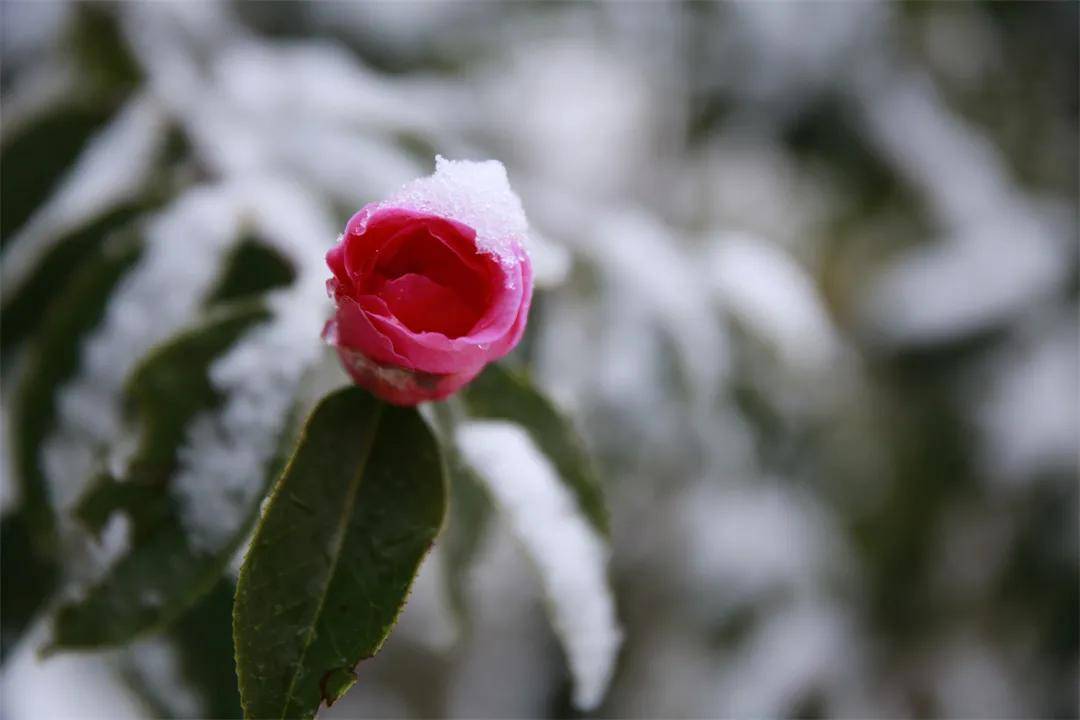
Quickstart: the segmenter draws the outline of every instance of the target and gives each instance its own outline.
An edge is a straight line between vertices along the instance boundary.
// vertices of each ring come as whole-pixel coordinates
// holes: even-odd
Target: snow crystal
[[[528,224],[519,198],[510,187],[505,168],[500,161],[490,160],[480,162],[448,160],[436,155],[436,169],[433,175],[411,181],[388,199],[380,203],[379,207],[400,207],[450,218],[473,228],[477,234],[477,245],[481,251],[494,255],[504,266],[511,267],[519,262],[520,256],[518,247],[527,252],[528,244]]]
[[[585,711],[598,706],[610,680],[621,637],[612,596],[606,581],[607,548],[604,541],[589,524],[547,458],[536,448],[526,431],[516,424],[499,421],[470,421],[459,428],[456,437],[465,458],[477,468],[496,502],[537,567],[550,604],[553,626],[566,652],[575,683],[574,704]]]

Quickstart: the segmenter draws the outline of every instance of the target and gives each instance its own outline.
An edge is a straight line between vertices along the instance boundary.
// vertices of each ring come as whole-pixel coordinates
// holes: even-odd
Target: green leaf
[[[231,630],[235,587],[231,580],[221,579],[210,592],[173,626],[170,633],[178,648],[183,676],[202,698],[204,707],[204,717],[217,718],[239,718],[241,714],[240,696],[236,686],[235,659]]]
[[[22,508],[38,554],[48,558],[55,549],[55,521],[41,462],[42,446],[56,420],[56,393],[78,368],[81,342],[100,322],[112,290],[140,256],[142,246],[134,235],[122,235],[107,243],[101,253],[87,262],[69,288],[50,310],[28,355],[25,370],[14,401],[12,430],[14,462],[21,490]]]
[[[326,396],[309,418],[294,456],[274,489],[240,574],[233,620],[240,690],[246,718],[312,718],[321,702],[334,703],[353,682],[355,665],[378,651],[396,620],[420,564],[442,526],[445,509],[444,479],[438,444],[416,410],[384,405],[358,388],[350,387]]]
[[[0,609],[0,663],[4,659],[51,595],[55,587],[57,574],[56,564],[49,558],[41,556],[34,546],[26,515],[18,511],[5,516],[0,523]]]
[[[477,418],[507,420],[521,425],[529,434],[533,441],[555,466],[560,476],[573,492],[583,513],[601,534],[608,535],[608,520],[600,485],[596,477],[589,457],[572,425],[548,399],[529,383],[528,379],[496,364],[490,364],[460,395],[471,416]]]
[[[78,86],[61,102],[46,109],[4,136],[0,152],[0,196],[3,202],[0,217],[0,246],[6,246],[37,208],[42,205],[95,133],[103,128],[139,79],[140,70],[127,50],[113,11],[90,3],[75,6],[65,43],[75,56],[73,61],[80,74]]]
[[[243,237],[229,255],[224,272],[208,295],[206,302],[208,306],[255,296],[274,289],[290,285],[295,280],[296,272],[291,261],[275,249],[254,237]]]
[[[42,321],[43,313],[87,264],[91,263],[112,232],[129,223],[142,208],[138,203],[130,203],[118,207],[103,214],[83,227],[70,233],[55,244],[43,257],[35,270],[7,300],[0,311],[4,324],[0,347],[5,356],[23,340],[29,338]]]
[[[129,49],[120,26],[117,7],[100,4],[88,3],[73,7],[74,17],[67,39],[73,52],[80,71],[82,82],[89,84],[96,96],[108,98],[128,91],[143,80],[143,73],[137,61]]]
[[[180,129],[172,125],[157,153],[157,165],[153,173],[134,196],[102,208],[79,224],[49,242],[49,247],[14,287],[5,287],[5,298],[0,314],[4,320],[3,334],[0,338],[0,354],[5,362],[20,343],[33,337],[40,327],[42,319],[83,267],[93,259],[114,232],[130,224],[140,216],[160,207],[186,183],[182,162],[191,152]]]
[[[17,134],[5,139],[0,154],[0,195],[3,209],[0,213],[0,245],[6,246],[35,210],[42,204],[95,132],[103,127],[115,109],[112,104],[101,104],[84,100],[74,100],[57,106],[26,124]]]
[[[166,625],[180,615],[213,586],[253,520],[256,508],[250,508],[250,515],[238,518],[232,540],[210,551],[194,547],[183,524],[181,509],[170,487],[179,465],[179,452],[193,418],[218,407],[223,399],[207,377],[210,364],[227,351],[244,332],[270,315],[258,304],[246,304],[221,310],[203,324],[154,351],[134,372],[126,394],[141,424],[141,439],[122,482],[102,474],[81,499],[75,513],[91,530],[98,531],[115,511],[127,514],[132,526],[131,548],[81,600],[61,606],[55,617],[54,646],[61,649],[121,644],[146,631]]]
[[[242,713],[236,682],[234,655],[231,631],[235,586],[229,579],[220,579],[212,590],[171,626],[169,630],[148,643],[165,645],[164,650],[171,651],[176,665],[166,664],[164,677],[160,662],[148,672],[141,662],[141,649],[138,644],[128,653],[123,667],[123,677],[148,707],[153,717],[239,718]],[[196,710],[189,702],[177,702],[177,685],[199,702]]]
[[[206,718],[240,718],[240,694],[237,690],[237,664],[232,646],[232,600],[235,594],[235,587],[231,580],[219,580],[212,591],[174,625],[170,634],[179,650],[181,673],[203,699],[203,710]]]

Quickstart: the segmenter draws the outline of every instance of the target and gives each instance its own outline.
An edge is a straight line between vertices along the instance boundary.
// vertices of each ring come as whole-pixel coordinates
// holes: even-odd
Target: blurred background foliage
[[[0,7],[2,101],[3,377],[5,425],[26,350],[58,295],[116,227],[157,212],[189,186],[231,178],[281,175],[304,183],[342,222],[352,210],[431,170],[431,156],[502,159],[538,235],[534,254],[541,286],[519,360],[569,410],[600,463],[611,517],[613,578],[626,640],[602,715],[670,717],[782,716],[1077,717],[1078,617],[1078,7],[1076,3],[289,3],[3,3]],[[566,716],[572,713],[565,665],[542,617],[538,590],[498,521],[481,538],[454,536],[431,558],[396,634],[329,716]],[[24,515],[5,439],[3,559],[3,716],[235,715],[228,615],[231,586],[225,581],[166,638],[172,654],[155,652],[152,638],[132,650],[37,660],[30,640],[11,646],[39,610],[56,569],[34,559],[35,518]],[[114,144],[90,183],[105,199],[66,223],[45,202],[86,175],[73,169],[136,98],[156,117],[152,152]],[[288,264],[259,252],[235,268],[265,267],[235,281],[256,290],[290,280]],[[487,516],[466,505],[453,515],[468,528]],[[138,162],[137,184],[125,187],[125,173]]]

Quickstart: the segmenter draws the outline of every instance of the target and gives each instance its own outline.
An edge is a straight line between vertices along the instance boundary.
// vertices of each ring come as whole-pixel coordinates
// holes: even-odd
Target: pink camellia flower
[[[486,364],[507,354],[519,341],[524,331],[532,293],[532,266],[526,250],[527,223],[520,201],[509,186],[504,168],[500,162],[448,161],[438,156],[434,175],[411,182],[387,200],[367,205],[350,219],[341,238],[325,257],[333,275],[327,287],[338,308],[324,330],[324,338],[335,347],[344,366],[356,383],[392,404],[407,405],[444,398],[472,380]]]

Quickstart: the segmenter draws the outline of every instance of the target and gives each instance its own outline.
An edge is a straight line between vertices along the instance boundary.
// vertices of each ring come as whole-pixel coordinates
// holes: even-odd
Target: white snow
[[[1030,669],[1024,667],[1029,661],[1028,653],[1003,652],[984,635],[966,628],[954,632],[955,637],[940,639],[933,656],[929,658],[926,676],[934,689],[944,717],[1020,717],[1026,714],[1025,709],[1035,706],[1031,696]]]
[[[898,170],[921,195],[944,236],[938,241],[913,247],[894,262],[871,289],[867,305],[867,321],[886,341],[900,343],[932,342],[985,329],[1006,320],[1061,287],[1068,273],[1071,237],[1075,236],[1075,220],[1058,217],[1023,194],[1013,183],[1000,153],[983,134],[949,110],[928,78],[916,75],[892,77],[887,82],[868,74],[859,90],[868,133]]]
[[[99,541],[87,546],[93,561],[87,564],[81,570],[79,579],[90,582],[104,576],[114,563],[131,550],[132,522],[127,516],[119,513],[113,513],[101,529]]]
[[[553,693],[557,691],[557,678],[545,669],[550,662],[551,634],[541,606],[539,581],[521,544],[516,542],[510,519],[496,515],[485,532],[475,558],[465,576],[470,628],[463,642],[453,650],[446,704],[446,716],[450,718],[525,718],[543,716]]]
[[[719,717],[775,717],[791,711],[794,703],[808,692],[817,689],[834,690],[853,684],[850,678],[861,661],[858,643],[849,620],[836,608],[818,599],[796,600],[790,607],[769,616],[747,644],[723,661],[715,686],[715,706],[701,715]]]
[[[570,271],[572,263],[572,258],[566,247],[555,242],[535,229],[531,229],[529,236],[530,244],[528,249],[532,262],[535,286],[539,288],[548,288],[560,285],[565,281]]]
[[[460,222],[476,230],[478,250],[494,255],[505,267],[516,266],[520,258],[517,248],[528,251],[528,224],[519,198],[510,187],[505,168],[500,161],[492,160],[478,162],[459,160],[449,160],[437,155],[435,171],[433,175],[411,181],[385,201],[378,203],[380,207],[399,207],[436,214]]]
[[[136,642],[129,648],[125,659],[128,671],[133,673],[159,697],[165,702],[175,717],[194,718],[206,716],[202,699],[184,680],[184,675],[176,648],[171,641],[163,637],[155,637]]]
[[[215,69],[216,78],[223,94],[246,118],[263,117],[293,121],[303,118],[319,120],[324,130],[330,127],[362,127],[380,131],[428,133],[438,130],[439,109],[428,98],[407,92],[407,84],[393,82],[366,69],[355,54],[329,40],[302,44],[270,46],[253,43],[238,43],[223,53]]]
[[[657,108],[648,79],[629,52],[622,55],[585,37],[575,37],[571,31],[556,42],[525,41],[516,46],[512,55],[486,67],[477,80],[482,101],[465,105],[468,113],[483,113],[483,121],[491,126],[530,177],[542,179],[548,186],[560,188],[586,204],[607,201],[641,181],[649,153],[656,145]]]
[[[220,411],[200,415],[191,427],[180,453],[181,469],[169,488],[180,503],[182,521],[194,547],[210,552],[219,551],[253,509],[269,462],[273,459],[304,373],[315,363],[323,349],[318,337],[328,310],[324,289],[323,253],[335,234],[325,211],[298,187],[285,182],[271,181],[245,185],[240,193],[241,213],[255,224],[260,236],[291,258],[299,273],[294,285],[270,298],[273,319],[250,330],[225,354],[210,367],[211,380],[227,399]]]
[[[79,373],[61,388],[58,395],[57,425],[43,447],[43,463],[53,500],[60,514],[65,518],[106,451],[124,435],[120,402],[123,385],[130,373],[151,347],[171,336],[192,319],[194,311],[219,272],[225,252],[239,234],[239,217],[229,188],[210,186],[189,191],[159,216],[144,232],[147,245],[141,260],[120,282],[98,328],[82,343]]]
[[[716,295],[728,310],[764,339],[773,345],[784,362],[795,369],[826,370],[839,354],[839,338],[811,278],[794,259],[777,246],[742,233],[729,233],[720,238],[708,257],[710,278]]]
[[[606,580],[607,544],[589,524],[548,459],[540,453],[524,429],[515,424],[499,421],[470,421],[459,427],[456,437],[465,459],[476,467],[499,508],[539,572],[557,636],[564,647],[575,684],[573,697],[575,705],[586,712],[600,704],[611,677],[622,636],[615,614],[614,601]]]
[[[408,599],[395,627],[394,634],[420,647],[426,648],[435,653],[445,653],[451,650],[458,641],[460,633],[459,623],[449,596],[447,574],[453,571],[447,566],[447,552],[444,544],[436,543],[423,562],[415,579],[410,588]]]
[[[831,569],[835,572],[847,557],[838,535],[821,508],[807,494],[786,489],[775,480],[760,478],[752,484],[734,485],[713,479],[700,482],[679,495],[672,509],[681,539],[679,555],[686,558],[687,597],[700,598],[707,606],[718,601],[718,591],[728,603],[752,601],[779,587],[809,589]]]
[[[988,378],[980,377],[969,390],[974,402],[977,427],[981,430],[982,461],[989,477],[1006,485],[1023,482],[1043,471],[1074,472],[1080,456],[1080,343],[1075,316],[1057,319],[1037,337],[1018,340],[994,357]]]
[[[673,235],[658,218],[636,208],[604,213],[598,218],[588,238],[584,238],[585,250],[612,286],[611,293],[623,296],[614,301],[618,304],[631,303],[641,306],[670,337],[679,351],[679,359],[694,386],[698,388],[701,408],[711,408],[727,363],[725,340],[716,315],[702,298],[708,296],[707,278],[690,253],[680,248],[681,239]]]
[[[14,650],[10,658],[6,658],[0,677],[0,713],[6,718],[22,719],[37,718],[61,718],[134,720],[145,717],[145,711],[114,671],[117,658],[117,652],[62,653],[43,659],[38,656],[38,651],[47,637],[46,619],[42,619],[31,627]]]

